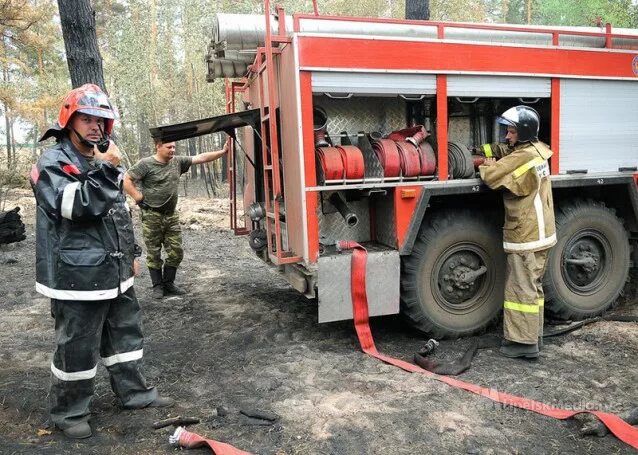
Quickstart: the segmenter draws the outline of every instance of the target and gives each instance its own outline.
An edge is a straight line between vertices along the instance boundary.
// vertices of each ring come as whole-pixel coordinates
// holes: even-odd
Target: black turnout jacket
[[[95,301],[115,298],[133,285],[133,263],[135,254],[139,249],[135,242],[131,214],[122,190],[123,169],[104,161],[96,161],[92,167],[66,137],[62,137],[58,143],[46,150],[31,171],[31,183],[36,199],[36,291],[48,297],[60,300]]]

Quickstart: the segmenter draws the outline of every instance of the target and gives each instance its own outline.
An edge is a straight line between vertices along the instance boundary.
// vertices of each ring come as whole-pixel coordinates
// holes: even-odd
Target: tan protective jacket
[[[479,169],[481,178],[492,190],[504,189],[503,196],[505,212],[505,222],[503,228],[503,244],[505,252],[510,253],[535,252],[547,249],[556,244],[555,224],[548,158],[552,155],[552,151],[543,143],[538,141],[519,144],[512,148],[502,144],[487,144],[483,146],[483,152],[487,157],[494,156],[500,158],[493,166],[480,165]]]

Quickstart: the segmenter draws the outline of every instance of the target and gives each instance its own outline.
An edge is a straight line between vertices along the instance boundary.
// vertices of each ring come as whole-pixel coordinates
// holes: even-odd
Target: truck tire
[[[483,330],[502,312],[506,260],[502,246],[501,226],[494,222],[494,216],[488,216],[484,213],[465,211],[444,211],[434,215],[422,226],[411,255],[403,258],[401,284],[401,311],[409,323],[417,329],[437,338],[453,338],[472,334]],[[479,268],[485,266],[487,271],[469,282],[463,274]]]
[[[579,320],[599,315],[612,306],[620,295],[628,278],[630,263],[630,248],[628,236],[622,222],[615,214],[613,210],[598,202],[579,200],[560,207],[556,212],[557,243],[549,252],[546,272],[543,281],[547,311],[557,319],[566,319]]]

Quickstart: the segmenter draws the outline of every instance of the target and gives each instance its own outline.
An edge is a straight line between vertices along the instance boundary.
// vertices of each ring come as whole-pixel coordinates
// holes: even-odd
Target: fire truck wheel
[[[630,249],[628,235],[621,221],[610,208],[599,202],[581,200],[559,207],[556,211],[557,243],[549,252],[546,271],[543,282],[547,311],[556,318],[579,320],[595,316],[605,311],[615,303],[622,291],[628,278],[630,263]]]
[[[437,338],[465,336],[484,330],[502,311],[506,260],[502,247],[501,228],[493,216],[488,216],[484,213],[443,211],[430,217],[422,227],[411,254],[403,259],[401,286],[401,312],[412,326]]]

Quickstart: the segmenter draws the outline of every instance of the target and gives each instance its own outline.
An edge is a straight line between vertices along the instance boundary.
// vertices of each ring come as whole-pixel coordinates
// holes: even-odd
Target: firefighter
[[[500,350],[503,355],[514,358],[537,358],[542,341],[544,298],[542,283],[548,251],[556,242],[553,204],[548,159],[553,155],[548,146],[538,140],[539,116],[535,110],[527,106],[516,106],[504,112],[497,122],[507,131],[503,131],[507,144],[485,144],[477,150],[485,155],[485,162],[479,168],[481,178],[492,190],[502,190],[505,213],[505,221],[503,229],[503,244],[507,259],[504,306],[504,340]]]
[[[51,364],[50,415],[52,423],[71,438],[86,438],[92,435],[89,419],[89,406],[93,396],[98,356],[108,370],[112,389],[125,409],[171,406],[174,400],[158,396],[156,388],[147,385],[143,372],[143,339],[140,308],[133,287],[134,275],[139,269],[137,258],[142,251],[135,241],[131,217],[121,186],[123,171],[119,166],[121,156],[118,148],[109,138],[116,114],[107,97],[97,85],[86,84],[69,92],[63,101],[56,124],[44,134],[40,141],[55,136],[56,144],[45,150],[31,172],[30,178],[36,201],[36,291],[51,299],[51,313],[55,320],[56,347]]]
[[[178,199],[178,185],[180,175],[188,171],[191,165],[210,162],[218,159],[228,152],[225,144],[222,150],[203,153],[193,156],[175,156],[175,142],[165,142],[155,140],[155,155],[140,160],[128,170],[124,177],[124,189],[136,202],[141,210],[143,236],[147,252],[147,264],[153,287],[153,298],[160,299],[165,295],[182,295],[186,292],[174,284],[177,270],[184,256],[179,218],[176,208]],[[165,249],[166,259],[162,262],[161,247]],[[136,183],[140,185],[141,191],[136,188]]]

